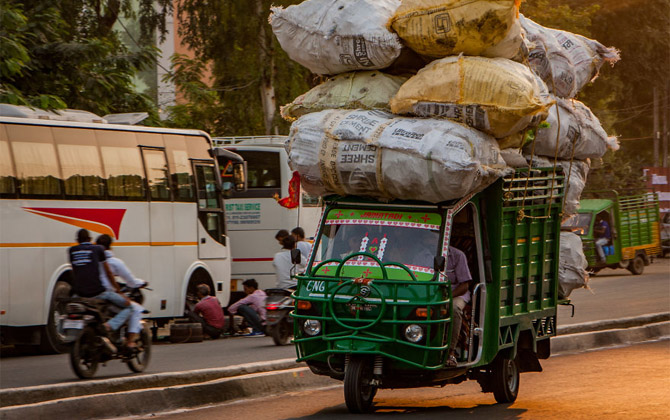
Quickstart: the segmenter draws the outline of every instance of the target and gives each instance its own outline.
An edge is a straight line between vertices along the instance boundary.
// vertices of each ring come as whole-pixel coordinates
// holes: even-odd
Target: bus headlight
[[[406,326],[404,331],[404,335],[407,340],[413,343],[417,343],[421,341],[424,336],[424,332],[422,327],[416,324],[411,324]]]
[[[315,336],[321,333],[321,322],[317,320],[311,320],[307,319],[303,324],[303,330],[307,335],[311,336]]]

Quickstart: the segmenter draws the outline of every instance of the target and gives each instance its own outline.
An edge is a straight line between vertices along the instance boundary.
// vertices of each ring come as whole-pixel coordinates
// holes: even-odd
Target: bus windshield
[[[563,221],[562,226],[562,230],[568,230],[580,236],[588,234],[592,218],[592,213],[578,213]]]

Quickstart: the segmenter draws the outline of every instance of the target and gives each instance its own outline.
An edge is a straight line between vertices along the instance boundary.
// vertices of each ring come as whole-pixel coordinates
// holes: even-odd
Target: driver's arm
[[[453,290],[452,295],[454,297],[462,296],[463,295],[467,292],[469,287],[470,281],[466,281],[466,282],[461,283]]]

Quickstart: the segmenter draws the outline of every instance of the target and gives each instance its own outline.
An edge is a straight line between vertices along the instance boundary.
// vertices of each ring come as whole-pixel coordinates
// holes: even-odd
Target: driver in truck
[[[606,262],[606,258],[605,253],[603,247],[609,244],[612,236],[611,233],[611,229],[609,224],[606,220],[607,218],[606,213],[602,212],[596,216],[596,221],[594,226],[594,230],[595,244],[598,257],[599,263],[603,264]]]
[[[466,254],[452,246],[448,246],[448,253],[446,271],[447,277],[451,283],[453,304],[453,328],[450,346],[450,351],[447,366],[452,367],[457,367],[456,348],[462,324],[463,314],[463,310],[472,297],[469,288],[472,277],[468,267]]]

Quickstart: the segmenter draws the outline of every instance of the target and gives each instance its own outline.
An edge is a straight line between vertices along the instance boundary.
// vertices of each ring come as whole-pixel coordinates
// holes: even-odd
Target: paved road
[[[326,389],[223,404],[202,409],[188,410],[170,414],[145,416],[144,418],[167,420],[204,420],[250,418],[255,420],[304,419],[318,420],[346,418],[368,418],[391,417],[402,414],[403,418],[418,419],[448,418],[455,419],[569,419],[573,420],[612,419],[670,419],[670,340],[622,348],[596,351],[551,358],[543,362],[544,372],[522,374],[519,395],[515,403],[498,405],[491,394],[483,394],[475,381],[439,388],[426,388],[403,390],[380,390],[375,399],[375,414],[350,416],[345,406],[342,385],[336,385]]]
[[[570,297],[576,307],[574,318],[570,318],[570,309],[566,307],[559,308],[559,326],[605,319],[611,319],[650,313],[667,312],[670,308],[670,259],[661,259],[647,268],[642,276],[632,276],[627,270],[604,270],[591,280],[592,293],[584,289],[575,290]],[[154,353],[147,373],[156,373],[220,367],[246,363],[296,357],[293,346],[276,347],[270,338],[246,338],[240,337],[186,344],[160,344],[153,347]],[[17,357],[4,357],[0,359],[0,388],[7,388],[60,383],[77,381],[69,366],[68,355],[57,355]],[[100,367],[96,379],[131,375],[126,366],[118,361],[112,361],[106,366]]]

